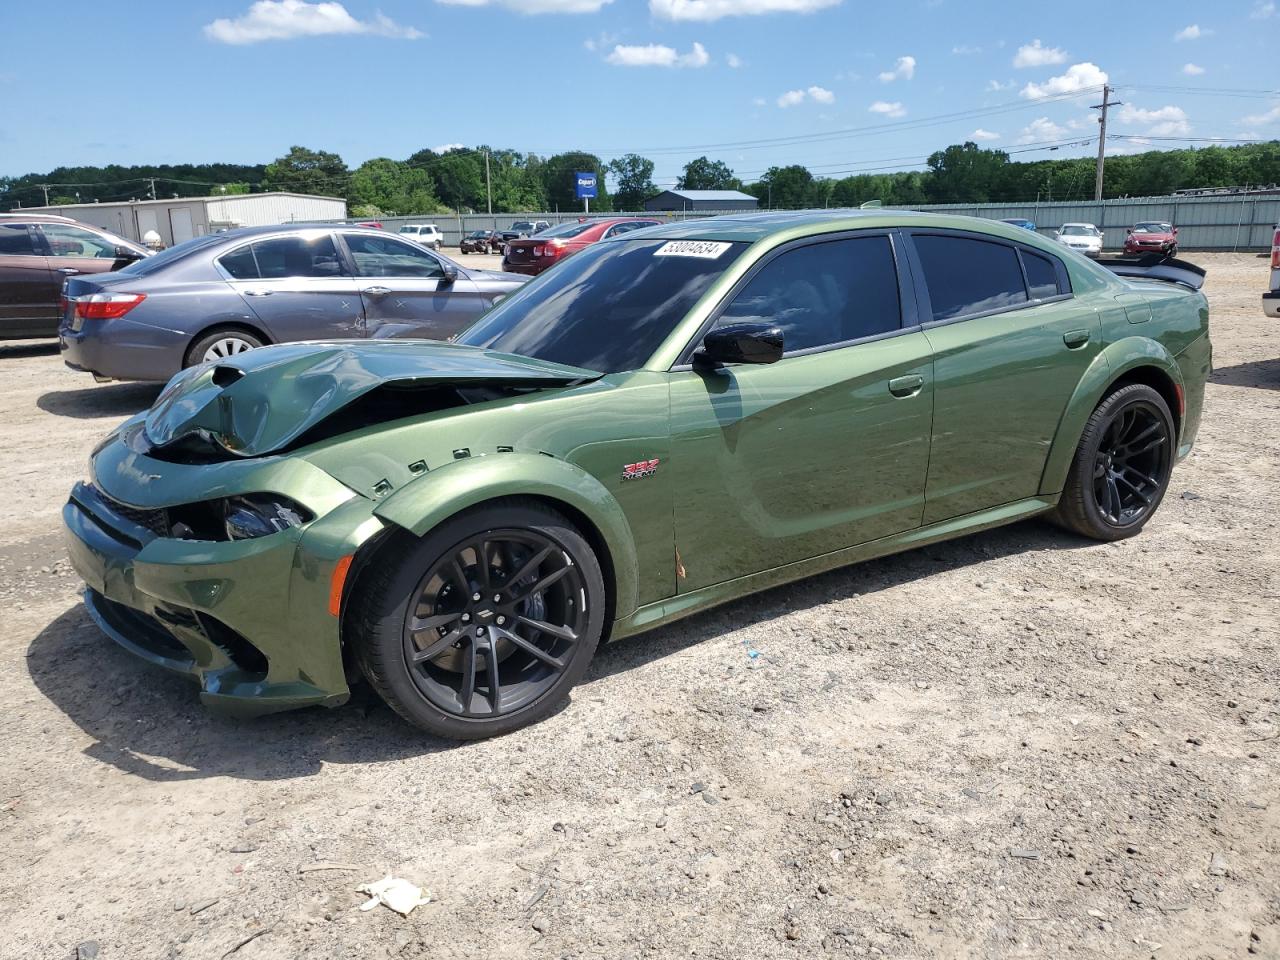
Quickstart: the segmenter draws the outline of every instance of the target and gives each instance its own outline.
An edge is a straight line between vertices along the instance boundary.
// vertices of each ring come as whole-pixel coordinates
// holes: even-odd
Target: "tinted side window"
[[[388,237],[363,234],[344,234],[343,236],[355,262],[357,277],[411,277],[438,278],[443,276],[443,269],[440,262],[421,248]]]
[[[1059,288],[1058,274],[1054,264],[1048,257],[1022,249],[1021,254],[1031,299],[1043,299],[1056,296],[1064,291]]]
[[[936,321],[996,310],[1024,303],[1028,299],[1016,250],[1011,246],[959,236],[915,235],[913,239],[922,264],[932,309],[932,319]]]
[[[26,256],[37,255],[33,239],[27,226],[23,224],[0,222],[0,255],[19,256]]]
[[[760,270],[743,288],[717,321],[717,326],[735,322],[770,322],[783,328],[785,349],[789,352],[843,342],[900,329],[901,319],[897,273],[889,237],[874,236],[806,245],[779,255]]]
[[[237,279],[317,278],[339,276],[345,272],[332,239],[328,234],[316,237],[289,236],[255,242],[223,256],[219,261],[224,270]]]

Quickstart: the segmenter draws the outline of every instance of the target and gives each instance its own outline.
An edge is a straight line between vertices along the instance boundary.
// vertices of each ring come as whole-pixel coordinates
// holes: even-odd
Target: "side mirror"
[[[1126,228],[1126,234],[1131,234],[1133,233],[1133,229],[1131,226],[1130,228]]]
[[[448,284],[454,283],[458,277],[458,270],[452,263],[442,263],[443,274],[442,278],[442,282]]]
[[[117,259],[132,261],[136,261],[143,258],[142,254],[128,247],[121,245],[117,245],[114,252]]]
[[[762,323],[738,322],[715,328],[706,335],[701,348],[693,355],[695,364],[702,366],[731,363],[768,364],[781,359],[784,351],[784,335],[781,329],[775,325]]]
[[[1172,230],[1172,235],[1176,236],[1178,233],[1178,228],[1174,227]]]

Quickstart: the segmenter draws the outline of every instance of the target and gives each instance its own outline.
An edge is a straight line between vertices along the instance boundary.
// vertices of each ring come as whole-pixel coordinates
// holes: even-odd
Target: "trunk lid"
[[[599,378],[598,372],[453,343],[407,340],[374,340],[295,343],[261,348],[222,361],[191,368],[172,378],[145,417],[145,435],[152,446],[163,447],[192,437],[208,442],[236,457],[255,457],[278,451],[367,393],[385,387],[407,390],[474,385],[545,387],[566,385]]]

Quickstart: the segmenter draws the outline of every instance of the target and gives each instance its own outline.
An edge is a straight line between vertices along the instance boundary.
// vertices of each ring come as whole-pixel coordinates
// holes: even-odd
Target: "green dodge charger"
[[[1212,356],[1201,270],[1183,262],[1098,264],[1029,232],[995,222],[883,210],[858,213],[777,213],[686,222],[641,230],[595,245],[510,295],[452,343],[394,340],[304,343],[267,347],[179,373],[146,412],[126,422],[93,451],[89,481],[76,485],[64,510],[71,561],[86,583],[86,608],[106,634],[144,659],[195,678],[207,705],[244,716],[314,704],[341,705],[360,676],[411,724],[449,738],[499,735],[548,715],[583,675],[600,641],[627,636],[787,580],[1044,513],[1083,536],[1109,541],[1136,534],[1158,509],[1174,464],[1194,442]]]

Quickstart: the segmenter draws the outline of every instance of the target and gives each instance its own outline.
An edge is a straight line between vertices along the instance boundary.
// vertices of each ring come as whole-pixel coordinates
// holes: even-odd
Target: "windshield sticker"
[[[654,256],[676,256],[706,259],[716,259],[733,245],[728,242],[720,242],[689,240],[668,241],[654,252]]]

